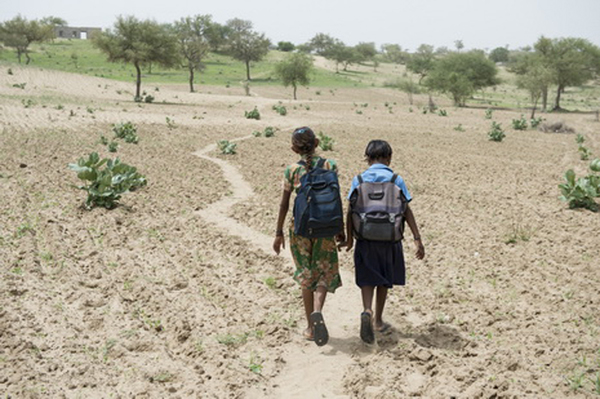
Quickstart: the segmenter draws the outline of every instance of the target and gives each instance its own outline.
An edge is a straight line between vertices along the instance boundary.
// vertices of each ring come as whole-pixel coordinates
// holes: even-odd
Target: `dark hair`
[[[390,159],[392,155],[392,149],[388,142],[383,140],[371,140],[368,144],[365,151],[365,156],[367,161],[374,161],[379,160]]]
[[[310,169],[312,165],[312,157],[315,151],[316,137],[313,131],[308,127],[302,127],[294,130],[292,137],[292,145],[299,150],[300,155],[306,156],[307,169]]]

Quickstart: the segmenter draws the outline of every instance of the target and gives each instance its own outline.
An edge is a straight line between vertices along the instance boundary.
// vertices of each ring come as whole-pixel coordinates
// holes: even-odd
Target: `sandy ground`
[[[412,107],[403,94],[385,89],[299,90],[299,101],[290,101],[290,90],[276,87],[252,88],[252,97],[244,97],[242,88],[200,87],[200,93],[186,93],[185,87],[145,86],[156,98],[154,105],[131,102],[133,85],[36,69],[13,68],[14,75],[0,73],[0,315],[0,393],[9,397],[122,398],[260,398],[264,397],[325,398],[527,398],[594,397],[600,390],[599,284],[600,216],[588,211],[570,210],[560,201],[557,186],[568,168],[584,173],[587,164],[579,159],[574,135],[512,131],[510,121],[521,113],[494,110],[494,119],[503,125],[508,136],[501,144],[487,141],[489,126],[482,109],[454,109],[443,97],[436,101],[449,112],[447,117],[420,113],[427,98],[417,96]],[[344,192],[353,176],[365,167],[362,156],[367,141],[374,138],[388,139],[394,148],[393,168],[404,177],[414,198],[412,206],[426,242],[426,260],[415,261],[410,239],[405,244],[409,284],[392,289],[385,317],[394,327],[369,347],[357,337],[361,295],[354,284],[351,255],[341,254],[344,286],[328,299],[324,314],[331,333],[330,344],[320,348],[302,339],[303,319],[299,289],[291,278],[293,268],[288,256],[276,256],[270,251],[284,166],[295,161],[288,138],[292,127],[308,125],[335,138],[334,152],[324,154],[339,161]],[[100,135],[111,136],[111,124],[129,120],[138,125],[139,145],[120,144],[117,155],[147,175],[148,187],[124,196],[116,210],[83,210],[84,193],[72,187],[78,180],[65,166],[92,151],[111,156],[99,142]],[[599,125],[590,115],[544,115],[551,122],[561,119],[585,136],[591,152],[600,154]],[[238,154],[227,156],[215,152],[214,143],[221,139],[237,140]],[[274,138],[254,138],[251,133],[269,126],[279,128]],[[244,119],[244,112],[256,106],[262,113],[261,121]],[[282,118],[270,108],[281,100],[289,114]],[[24,90],[12,85],[26,83]]]

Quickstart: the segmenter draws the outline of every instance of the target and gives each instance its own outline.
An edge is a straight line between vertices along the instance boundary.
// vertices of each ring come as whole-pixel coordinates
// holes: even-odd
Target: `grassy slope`
[[[56,39],[53,43],[32,46],[32,65],[44,68],[59,70],[124,81],[134,81],[135,77],[133,66],[108,62],[105,56],[87,40]],[[338,73],[320,68],[314,68],[311,86],[325,88],[360,87],[381,87],[384,82],[396,80],[407,75],[404,67],[382,63],[376,73],[370,66],[350,66],[349,70]],[[500,67],[500,77],[503,83],[496,87],[475,94],[469,102],[471,106],[525,108],[530,106],[529,96],[525,91],[517,89],[514,83],[514,76]],[[245,77],[245,67],[243,63],[226,56],[211,53],[205,61],[206,68],[201,72],[196,74],[195,85],[230,86],[239,85]],[[562,96],[561,104],[563,108],[574,111],[590,111],[600,109],[600,86],[597,82],[580,87],[569,87]],[[274,75],[274,64],[284,58],[286,54],[278,51],[271,51],[265,59],[252,65],[251,73],[253,85],[281,85],[280,81]],[[188,76],[185,69],[163,69],[154,65],[150,74],[146,69],[142,83],[162,83],[187,84]],[[11,63],[16,61],[16,54],[9,49],[0,50],[0,61]],[[555,95],[554,88],[550,89],[548,106],[552,107]]]

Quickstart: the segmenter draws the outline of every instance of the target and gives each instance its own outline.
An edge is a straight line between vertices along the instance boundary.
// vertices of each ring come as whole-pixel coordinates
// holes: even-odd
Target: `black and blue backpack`
[[[307,171],[300,179],[300,187],[295,198],[293,214],[294,218],[294,234],[309,238],[333,237],[341,232],[343,228],[343,215],[338,178],[335,171],[323,168],[326,159],[321,158],[315,167]],[[301,161],[297,163],[308,169],[306,162]]]

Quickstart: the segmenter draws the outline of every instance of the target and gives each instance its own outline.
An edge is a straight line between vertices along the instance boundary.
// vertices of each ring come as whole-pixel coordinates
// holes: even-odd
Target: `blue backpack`
[[[343,214],[337,172],[323,168],[326,159],[321,158],[315,168],[311,169],[300,178],[300,187],[297,193],[294,204],[294,234],[309,238],[334,237],[343,230]],[[301,161],[297,163],[307,168],[306,162]]]

